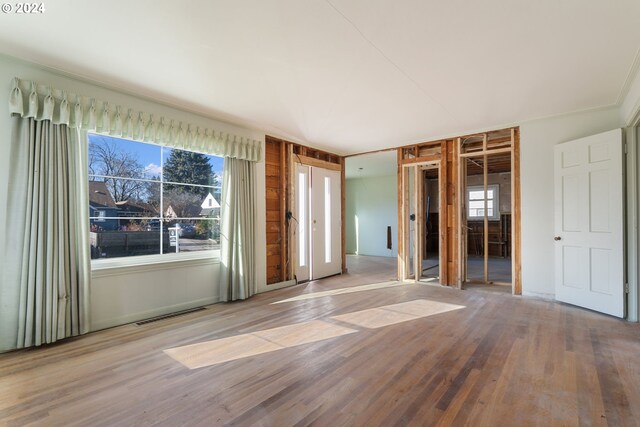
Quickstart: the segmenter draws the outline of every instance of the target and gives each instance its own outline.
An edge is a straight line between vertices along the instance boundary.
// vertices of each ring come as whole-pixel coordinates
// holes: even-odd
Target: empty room
[[[59,0],[31,3],[3,2],[0,18],[0,425],[15,426],[309,426],[580,426],[631,426],[640,424],[639,226],[640,98],[640,2],[633,0],[437,2],[433,1],[366,2],[351,0],[133,1]]]

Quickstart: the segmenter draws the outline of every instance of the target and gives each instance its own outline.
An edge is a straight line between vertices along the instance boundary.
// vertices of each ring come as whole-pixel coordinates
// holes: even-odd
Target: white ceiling
[[[395,150],[391,150],[359,155],[346,158],[345,165],[345,175],[347,179],[380,176],[388,176],[397,174],[397,154]]]
[[[530,119],[617,104],[622,99],[640,44],[640,0],[494,0],[478,1],[400,0],[273,0],[183,1],[151,0],[57,0],[45,2],[46,12],[41,15],[0,14],[0,51],[187,109],[342,154],[375,150],[521,122]]]

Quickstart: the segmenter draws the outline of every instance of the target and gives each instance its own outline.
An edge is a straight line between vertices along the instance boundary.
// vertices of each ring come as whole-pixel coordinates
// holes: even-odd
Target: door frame
[[[422,262],[424,245],[422,241],[425,235],[424,228],[424,175],[425,167],[436,167],[438,172],[439,199],[438,197],[439,213],[438,219],[440,236],[439,243],[439,283],[443,284],[442,275],[446,260],[445,253],[446,247],[441,243],[446,242],[446,231],[447,225],[444,205],[444,198],[440,196],[447,189],[442,174],[441,160],[426,161],[402,165],[401,174],[401,181],[398,186],[399,197],[403,202],[399,208],[401,220],[401,226],[399,234],[401,244],[399,254],[401,269],[399,273],[399,280],[404,281],[413,280],[417,282],[422,276]],[[413,233],[413,243],[410,248],[410,228],[409,210],[411,197],[413,201],[413,205],[417,207],[415,211],[416,218]],[[411,167],[414,169],[413,182],[413,194],[409,194],[409,176]],[[413,249],[413,275],[410,274],[410,254]]]

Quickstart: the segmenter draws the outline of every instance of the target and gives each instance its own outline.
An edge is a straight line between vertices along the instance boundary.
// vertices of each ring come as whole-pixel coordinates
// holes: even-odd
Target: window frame
[[[92,271],[96,272],[122,268],[143,267],[152,267],[157,264],[186,263],[202,260],[209,260],[215,263],[220,262],[221,248],[216,249],[173,253],[164,253],[92,259],[90,261]],[[162,208],[163,198],[163,184],[199,186],[208,188],[212,186],[164,181],[163,175],[159,181],[146,178],[115,177],[99,174],[92,174],[87,168],[87,183],[93,178],[101,178],[124,179],[155,183],[160,184],[160,203]],[[195,151],[174,147],[168,147],[149,141],[138,141],[124,137],[111,135],[99,132],[86,132],[88,150],[90,134],[128,141],[135,143],[143,143],[158,146],[161,150],[160,161],[164,168],[164,157],[161,149],[168,148],[191,152]],[[161,207],[158,217],[107,217],[105,211],[100,211],[100,218],[93,218],[89,213],[88,220],[103,222],[109,219],[143,219],[164,221]],[[217,220],[203,218],[184,218],[180,217],[173,220],[206,220],[215,222]],[[220,181],[219,186],[221,191],[223,184],[223,173],[218,176]],[[163,235],[161,232],[160,249],[162,250]],[[224,157],[213,154],[201,153],[209,156]],[[222,216],[220,216],[217,221],[221,224]]]
[[[488,199],[488,208],[493,208],[493,215],[488,215],[488,220],[492,221],[496,221],[500,220],[499,198],[500,194],[500,184],[487,184],[487,190],[493,190],[494,196],[492,199]],[[466,191],[466,215],[468,221],[480,221],[484,220],[484,215],[480,216],[470,216],[470,193],[473,191],[479,191],[484,192],[484,184],[479,186],[467,186]],[[484,199],[473,199],[476,200],[486,200]],[[492,206],[489,204],[490,202]],[[486,193],[485,196],[486,199]]]

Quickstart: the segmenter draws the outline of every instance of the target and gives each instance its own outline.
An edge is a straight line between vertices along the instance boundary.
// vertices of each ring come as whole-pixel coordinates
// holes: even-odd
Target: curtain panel
[[[9,209],[5,225],[7,238],[4,264],[2,296],[13,295],[13,304],[3,303],[3,312],[0,319],[14,327],[0,329],[0,350],[36,346],[88,332],[90,327],[89,311],[90,263],[87,207],[88,203],[87,165],[86,138],[81,137],[79,129],[72,130],[66,124],[53,124],[49,119],[40,120],[12,115],[11,155],[11,180],[9,184]]]
[[[10,113],[25,118],[33,118],[37,120],[50,120],[55,124],[66,124],[72,129],[80,128],[85,131],[101,133],[134,140],[151,142],[168,147],[188,150],[208,154],[259,162],[262,157],[262,145],[259,141],[207,128],[202,128],[168,118],[161,117],[117,105],[113,106],[106,102],[83,96],[72,94],[33,82],[15,78],[9,101]]]
[[[256,196],[255,187],[255,164],[249,161],[230,158],[226,158],[224,165],[221,211],[221,234],[220,301],[230,301],[246,299],[255,294],[257,290],[255,270],[255,200]]]

